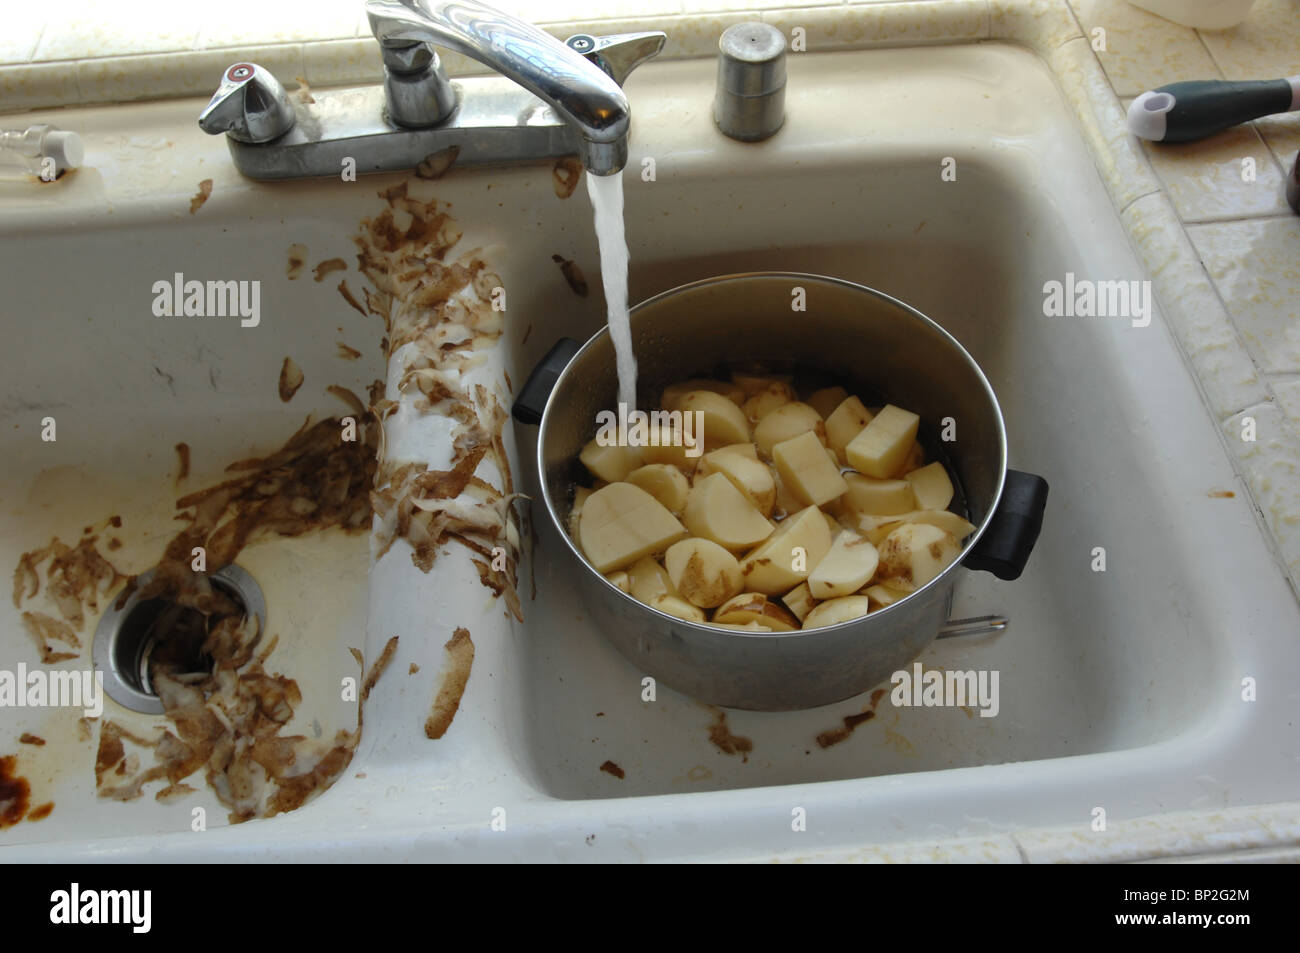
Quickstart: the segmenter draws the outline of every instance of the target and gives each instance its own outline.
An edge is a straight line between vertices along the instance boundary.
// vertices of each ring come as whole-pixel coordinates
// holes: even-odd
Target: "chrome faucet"
[[[314,92],[314,103],[293,103],[269,71],[250,62],[232,65],[198,122],[210,134],[224,133],[237,168],[252,179],[272,179],[337,174],[349,159],[358,173],[415,168],[425,159],[455,147],[457,165],[521,162],[578,154],[587,170],[599,175],[617,174],[626,164],[631,109],[620,86],[635,67],[660,52],[667,37],[661,31],[601,37],[579,34],[562,43],[538,28],[474,0],[368,0],[366,7],[372,30],[380,44],[385,70],[383,88]],[[501,75],[451,81],[445,76],[435,46],[477,59]]]

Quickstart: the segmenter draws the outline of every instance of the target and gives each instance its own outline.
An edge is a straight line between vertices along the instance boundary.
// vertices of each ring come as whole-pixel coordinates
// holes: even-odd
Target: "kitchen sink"
[[[713,61],[651,62],[626,83],[635,119],[625,184],[631,301],[710,275],[765,270],[823,273],[866,284],[915,306],[953,334],[982,366],[1003,406],[1011,466],[1044,475],[1052,486],[1043,531],[1026,573],[1014,583],[963,571],[951,616],[1006,615],[1004,633],[939,640],[919,659],[927,669],[998,671],[1000,709],[904,708],[868,694],[820,709],[792,713],[722,712],[644,680],[587,619],[559,540],[534,503],[535,540],[520,572],[523,622],[512,620],[455,546],[422,573],[400,543],[376,562],[366,536],[334,530],[249,546],[238,561],[261,583],[279,645],[266,664],[299,680],[303,697],[293,730],[328,734],[356,725],[356,703],[340,701],[339,683],[398,635],[397,652],[369,698],[358,754],[336,784],[298,810],[265,820],[191,830],[192,807],[225,817],[207,789],[166,805],[94,797],[94,746],[68,711],[0,710],[0,754],[17,753],[36,802],[54,801],[50,817],[0,831],[7,859],[263,859],[638,860],[804,857],[860,845],[999,837],[989,856],[1001,856],[1017,830],[1051,826],[1090,832],[1099,806],[1114,820],[1182,810],[1216,810],[1290,800],[1300,779],[1294,709],[1300,612],[1174,338],[1161,318],[1047,316],[1045,282],[1146,280],[1052,73],[1028,50],[995,44],[791,55],[786,124],[773,140],[751,147],[723,138],[711,124]],[[400,175],[256,185],[235,175],[222,145],[193,129],[194,102],[68,111],[51,120],[86,137],[88,167],[55,188],[3,186],[8,353],[3,399],[5,558],[121,514],[126,571],[148,569],[171,532],[179,441],[193,448],[189,490],[220,481],[229,462],[275,450],[304,420],[347,413],[328,384],[362,394],[384,370],[379,319],[357,313],[336,290],[341,278],[360,296],[352,238]],[[549,165],[451,172],[431,187],[465,231],[458,249],[479,248],[509,293],[506,330],[489,363],[511,390],[560,336],[587,338],[604,320],[589,200],[556,197]],[[261,320],[153,317],[150,286],[175,274],[262,281]],[[446,642],[460,625],[473,634],[473,672],[449,732],[433,741],[423,732]],[[507,443],[521,491],[536,496],[535,429],[514,423]],[[5,660],[37,662],[16,610],[0,621]],[[286,355],[303,367],[305,385],[285,404],[275,386]],[[579,297],[551,256],[576,261],[593,290]],[[106,703],[105,716],[143,731],[152,722]],[[201,178],[215,180],[209,201],[191,215],[188,202]],[[309,249],[301,278],[286,277],[288,248]],[[336,256],[349,267],[315,282],[310,266]],[[842,737],[828,735],[873,705],[875,715]],[[38,439],[44,416],[58,419],[58,441]],[[43,749],[12,744],[25,730],[47,738]],[[345,361],[338,341],[362,352]]]

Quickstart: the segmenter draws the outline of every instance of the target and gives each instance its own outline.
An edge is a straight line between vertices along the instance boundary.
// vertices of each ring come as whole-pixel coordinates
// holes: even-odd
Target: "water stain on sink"
[[[709,741],[723,753],[730,755],[741,754],[743,763],[747,763],[749,754],[753,749],[753,744],[750,738],[733,734],[729,728],[726,712],[714,706],[706,706],[713,712],[715,720],[709,726]]]
[[[849,739],[857,726],[875,717],[879,702],[888,692],[884,689],[876,689],[871,693],[868,706],[859,713],[847,715],[842,718],[843,726],[832,729],[819,733],[816,737],[817,745],[824,750]]]
[[[24,820],[37,821],[45,818],[53,811],[54,804],[49,802],[34,808],[30,807],[31,786],[28,780],[16,773],[16,757],[12,755],[0,756],[0,829],[13,826]]]

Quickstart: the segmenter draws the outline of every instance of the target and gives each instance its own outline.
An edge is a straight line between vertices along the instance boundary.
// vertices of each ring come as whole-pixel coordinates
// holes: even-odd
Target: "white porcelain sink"
[[[921,659],[927,667],[1000,671],[1000,714],[893,707],[887,697],[850,738],[823,750],[815,738],[864,708],[866,697],[803,713],[728,712],[728,729],[753,741],[747,760],[710,742],[714,711],[660,686],[655,702],[642,702],[642,677],[587,621],[556,538],[535,508],[540,543],[523,573],[524,623],[509,623],[455,550],[424,576],[399,552],[403,570],[366,575],[365,538],[299,540],[289,555],[268,544],[255,563],[287,646],[269,662],[303,681],[305,721],[356,717],[329,690],[364,642],[367,660],[399,634],[398,654],[370,698],[359,756],[331,790],[290,815],[192,834],[189,802],[96,802],[91,774],[94,746],[68,729],[37,756],[64,760],[48,781],[33,767],[33,800],[55,800],[53,816],[0,832],[7,860],[89,857],[127,859],[335,858],[485,860],[807,857],[867,844],[985,838],[987,856],[1016,858],[1014,832],[1050,825],[1088,832],[1098,806],[1114,821],[1170,811],[1225,809],[1292,799],[1300,781],[1300,736],[1293,720],[1300,614],[1175,343],[1158,314],[1147,328],[1121,318],[1045,317],[1044,282],[1145,278],[1047,67],[1023,49],[991,45],[791,56],[786,128],[763,146],[743,146],[718,135],[710,118],[714,63],[689,61],[644,66],[628,83],[635,128],[625,183],[633,301],[692,279],[747,270],[809,271],[857,280],[913,304],[953,333],[983,366],[1004,408],[1012,466],[1045,475],[1052,488],[1042,536],[1025,575],[1014,584],[967,572],[959,583],[954,616],[1007,614],[1005,634],[939,642]],[[374,192],[397,179],[257,185],[236,178],[220,144],[192,129],[195,102],[79,111],[57,120],[86,134],[88,165],[61,201],[11,188],[0,199],[15,209],[2,226],[10,342],[3,394],[6,559],[112,511],[171,504],[172,444],[188,439],[207,468],[278,445],[308,411],[340,413],[324,384],[364,387],[381,372],[378,323],[350,309],[327,281],[284,279],[287,245],[306,243],[312,262],[349,252],[359,219],[380,209]],[[485,246],[511,297],[498,359],[516,386],[558,336],[588,337],[603,320],[600,294],[576,298],[550,257],[575,258],[598,290],[597,257],[586,196],[556,199],[548,167],[451,173],[436,189],[464,229],[463,247]],[[263,280],[263,325],[167,323],[147,311],[152,281],[189,271]],[[442,645],[457,624],[470,629],[478,653],[459,714],[439,742],[422,733]],[[52,465],[78,466],[85,479],[43,508],[27,503],[35,475]],[[274,392],[285,353],[304,366],[308,385],[286,406]],[[516,426],[515,474],[535,487],[533,429]],[[31,420],[48,412],[70,416],[54,448],[33,441]],[[32,653],[13,611],[0,624],[5,658]],[[213,198],[191,219],[185,206],[199,179],[213,177]],[[0,754],[29,723],[0,709]],[[338,338],[365,352],[355,364],[334,357]],[[1242,701],[1242,679],[1257,679],[1258,701]],[[940,178],[943,158],[956,159],[956,182]],[[1107,571],[1091,571],[1095,547],[1105,547]],[[792,831],[793,809],[806,809],[807,831]],[[655,181],[642,181],[643,158],[655,159]]]

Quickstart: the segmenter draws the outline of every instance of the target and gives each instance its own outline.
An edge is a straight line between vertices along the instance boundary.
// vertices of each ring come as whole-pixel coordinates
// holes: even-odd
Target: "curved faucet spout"
[[[513,80],[553,107],[579,133],[581,156],[585,168],[598,175],[608,175],[621,171],[627,160],[630,106],[618,83],[580,53],[536,27],[474,0],[367,0],[366,9],[374,36],[384,45],[429,42],[472,58]]]

